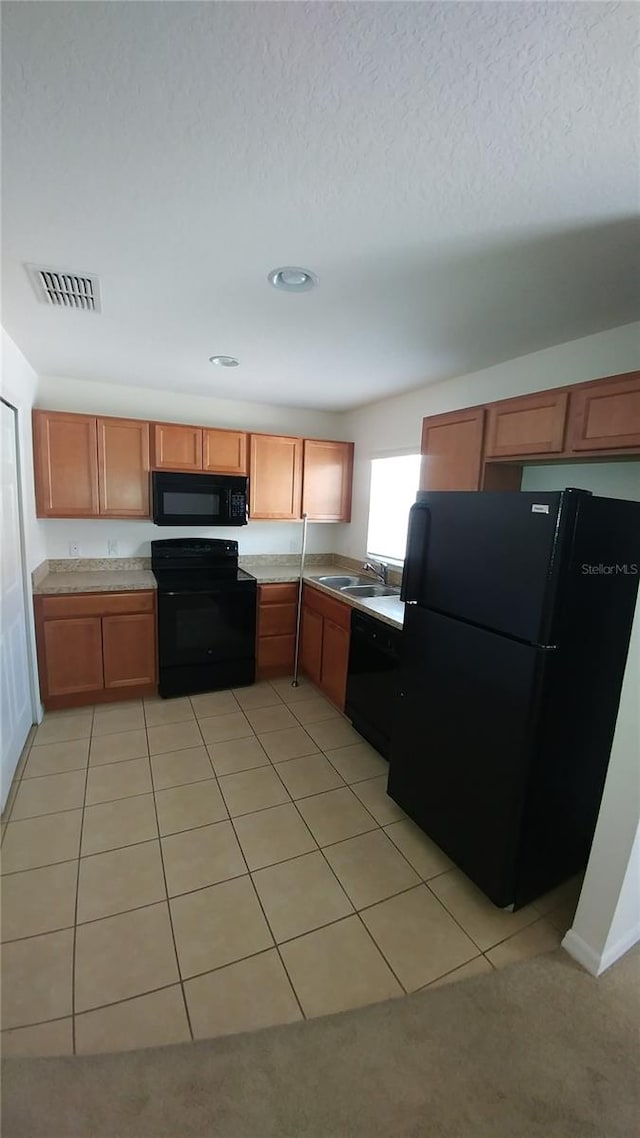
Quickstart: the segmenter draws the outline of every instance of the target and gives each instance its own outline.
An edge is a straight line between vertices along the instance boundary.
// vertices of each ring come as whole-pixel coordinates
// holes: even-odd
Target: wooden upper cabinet
[[[143,421],[109,418],[97,419],[98,468],[99,482],[99,511],[102,516],[133,517],[149,517],[150,511],[149,494],[149,424]]]
[[[303,440],[300,438],[254,434],[251,438],[250,518],[259,519],[276,519],[291,520],[300,518],[301,505]]]
[[[487,458],[514,457],[530,454],[543,454],[560,453],[564,446],[566,416],[568,396],[565,391],[548,391],[494,403],[488,407],[485,454]]]
[[[349,442],[304,439],[302,510],[311,521],[348,522],[351,517],[351,503],[354,443]]]
[[[95,417],[57,412],[33,411],[35,488],[37,517],[93,517],[99,514],[97,446],[97,427]]]
[[[420,490],[478,490],[480,483],[483,453],[484,409],[478,407],[425,418],[423,423],[421,453],[423,457],[421,471]]]
[[[640,447],[640,372],[635,372],[609,381],[602,381],[571,392],[569,419],[570,424],[568,449],[579,452],[586,451],[609,450]]]
[[[153,468],[186,472],[201,471],[203,467],[203,428],[179,424],[161,423],[153,423]]]
[[[207,428],[203,428],[203,460],[202,467],[204,471],[234,475],[244,475],[248,474],[247,463],[248,456],[247,449],[247,436],[246,432]]]

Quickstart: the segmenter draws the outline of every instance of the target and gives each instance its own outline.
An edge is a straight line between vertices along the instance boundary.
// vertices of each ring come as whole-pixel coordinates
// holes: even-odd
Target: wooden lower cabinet
[[[156,677],[156,652],[155,615],[144,613],[133,614],[127,613],[120,615],[110,615],[102,618],[102,645],[105,689],[135,687],[141,685],[154,684]]]
[[[305,603],[303,606],[301,628],[301,669],[315,684],[320,685],[322,669],[322,654],[323,616]]]
[[[51,710],[155,694],[157,687],[155,592],[150,591],[125,593],[75,594],[35,597],[36,635],[41,696],[46,708]]]
[[[99,617],[84,616],[70,619],[44,621],[42,625],[42,643],[46,669],[46,696],[61,697],[89,692],[102,688],[104,680],[103,666],[101,621]],[[41,687],[43,677],[41,673]]]
[[[350,606],[306,585],[303,593],[301,656],[301,668],[311,681],[318,685],[324,693],[340,710],[344,710],[349,656],[351,613]]]
[[[350,639],[350,630],[336,624],[328,618],[324,618],[323,625],[322,654],[322,664],[320,686],[330,700],[343,710],[345,705]]]
[[[293,671],[294,664],[298,587],[297,583],[275,583],[258,586],[257,642],[256,649],[258,680],[290,675]]]

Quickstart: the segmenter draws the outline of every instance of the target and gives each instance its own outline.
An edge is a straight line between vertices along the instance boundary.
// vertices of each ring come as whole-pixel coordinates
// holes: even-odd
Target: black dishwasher
[[[399,690],[399,667],[401,631],[353,609],[351,619],[351,637],[345,711],[356,729],[385,758],[389,758],[392,727]]]

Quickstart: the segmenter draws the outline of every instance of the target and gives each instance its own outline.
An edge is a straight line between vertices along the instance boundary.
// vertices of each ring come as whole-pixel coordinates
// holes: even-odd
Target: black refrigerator
[[[410,516],[402,595],[406,605],[401,649],[400,698],[392,737],[388,793],[406,812],[499,907],[520,907],[568,878],[586,865],[606,775],[636,601],[640,568],[640,503],[603,498],[571,489],[558,492],[427,492],[419,494]]]

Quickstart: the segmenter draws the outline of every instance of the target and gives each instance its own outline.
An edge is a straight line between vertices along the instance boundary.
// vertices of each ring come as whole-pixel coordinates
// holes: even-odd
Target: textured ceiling
[[[636,253],[638,82],[634,60],[639,8],[625,3],[3,3],[4,49],[4,315],[6,328],[40,373],[314,407],[342,409],[636,319],[633,258]],[[99,274],[103,314],[50,310],[36,301],[24,269],[25,261]],[[270,268],[299,263],[320,275],[319,288],[301,295],[278,293],[265,280]],[[242,365],[229,373],[211,367],[209,355],[237,354]]]

